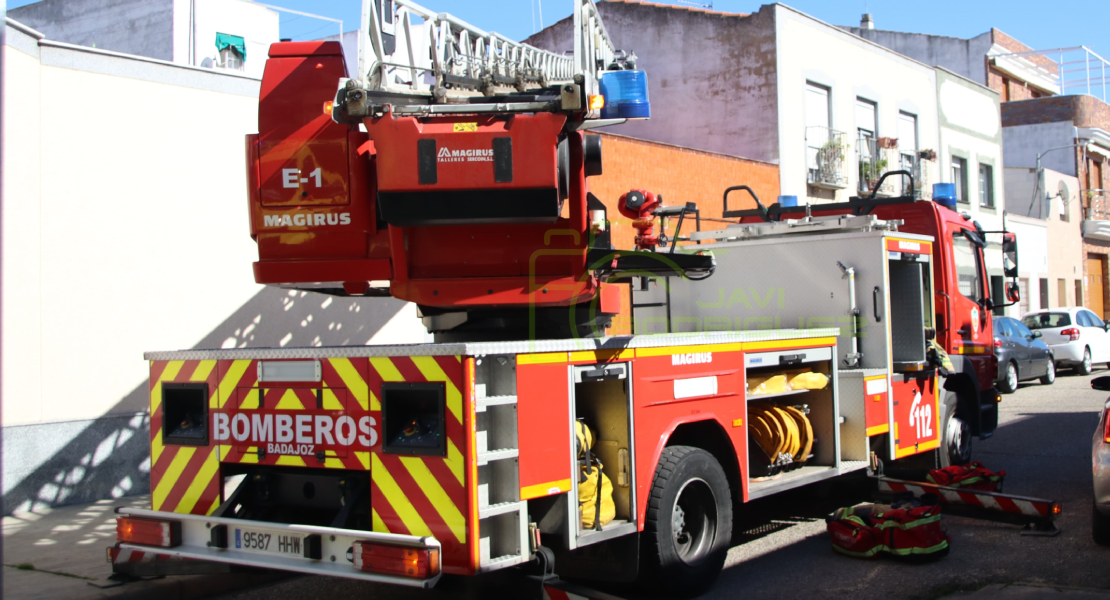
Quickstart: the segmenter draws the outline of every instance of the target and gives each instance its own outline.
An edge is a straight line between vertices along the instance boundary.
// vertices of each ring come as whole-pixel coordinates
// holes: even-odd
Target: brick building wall
[[[663,196],[664,205],[671,206],[695,201],[700,211],[705,229],[724,227],[723,223],[708,220],[721,218],[723,207],[722,194],[727,187],[741,184],[750,186],[767,206],[776,202],[780,189],[778,165],[611,134],[602,134],[603,158],[603,175],[588,178],[589,190],[606,205],[614,248],[633,248],[635,233],[630,220],[620,215],[617,206],[620,196],[632,189],[644,189]],[[609,334],[617,335],[630,333],[628,315],[629,300],[627,286],[621,286],[622,315],[615,320]],[[728,200],[730,209],[755,208],[754,203],[746,193],[733,193]],[[694,232],[694,223],[683,223],[683,232]],[[673,235],[673,220],[665,232]]]
[[[988,86],[999,93],[1003,102],[1026,100],[1052,96],[1051,92],[1029,85],[1026,81],[1019,80],[991,66],[989,57],[984,57]],[[1001,47],[1010,52],[1025,52],[1033,49],[999,30],[992,28],[990,33],[992,44]],[[1059,69],[1055,62],[1041,55],[1032,55],[1025,58],[1053,74]]]

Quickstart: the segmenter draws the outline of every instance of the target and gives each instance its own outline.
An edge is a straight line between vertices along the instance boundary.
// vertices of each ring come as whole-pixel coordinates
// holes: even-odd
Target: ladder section
[[[527,519],[526,502],[520,501],[520,484],[519,479],[516,380],[516,361],[514,355],[477,356],[475,368],[476,445],[477,449],[480,563],[480,571],[494,570],[525,562],[531,557],[527,539]]]
[[[617,62],[617,55],[592,0],[574,0],[574,56],[566,56],[513,41],[493,32],[487,32],[446,13],[436,13],[408,0],[364,0],[362,21],[370,26],[360,31],[359,74],[365,76],[367,89],[394,93],[427,96],[434,103],[457,101],[466,97],[525,92],[570,83],[580,74],[586,95],[600,94],[599,78],[602,72]]]

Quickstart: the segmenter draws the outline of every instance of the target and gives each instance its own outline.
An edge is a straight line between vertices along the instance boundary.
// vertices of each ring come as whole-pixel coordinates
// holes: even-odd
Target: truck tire
[[[1015,392],[1018,386],[1019,377],[1016,364],[1012,361],[1011,361],[1006,364],[1005,371],[1005,377],[999,382],[998,387],[1000,391],[1007,394],[1011,394]]]
[[[967,422],[957,416],[958,396],[954,391],[949,391],[945,394],[943,406],[944,416],[941,445],[939,453],[939,461],[941,467],[966,464],[971,461],[972,447],[972,438],[970,426]]]
[[[1110,517],[1102,514],[1092,500],[1092,536],[1094,541],[1098,544],[1104,546],[1110,546]]]
[[[723,567],[732,532],[732,500],[727,478],[718,461],[710,454],[702,449],[686,446],[672,446],[664,449],[655,473],[647,507],[645,525],[641,540],[641,584],[654,592],[677,597],[696,597],[712,587]]]

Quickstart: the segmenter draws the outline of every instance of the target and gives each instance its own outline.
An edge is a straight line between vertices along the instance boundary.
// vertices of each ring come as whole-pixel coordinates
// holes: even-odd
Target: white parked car
[[[1093,363],[1110,363],[1110,326],[1088,309],[1080,307],[1037,310],[1022,317],[1022,323],[1030,329],[1041,333],[1041,338],[1053,352],[1057,365],[1073,367],[1082,375],[1091,374]]]

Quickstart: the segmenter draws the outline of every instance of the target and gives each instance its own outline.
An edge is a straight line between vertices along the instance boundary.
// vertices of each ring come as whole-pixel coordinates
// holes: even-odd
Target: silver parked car
[[[1063,367],[1074,367],[1079,374],[1084,375],[1091,373],[1094,363],[1110,363],[1110,326],[1091,311],[1083,307],[1072,307],[1068,308],[1046,309],[1028,313],[1022,319],[1022,323],[1031,330],[1042,333],[1042,339],[1053,352],[1057,365]]]

